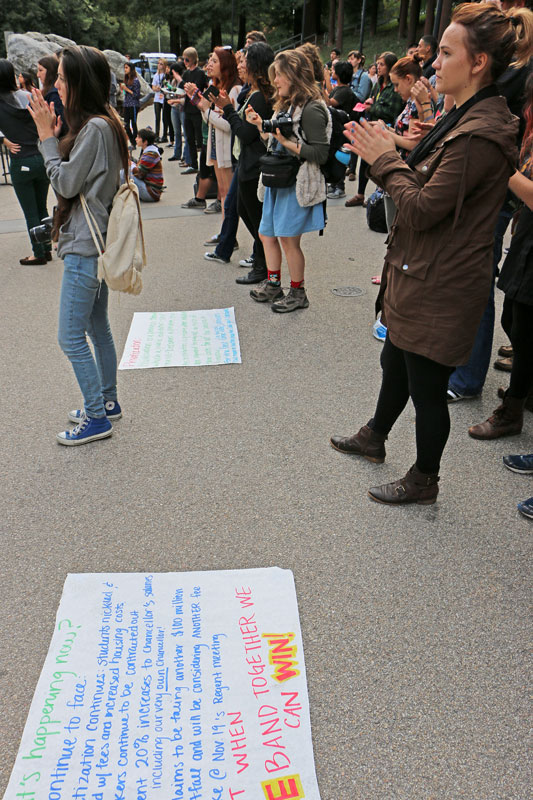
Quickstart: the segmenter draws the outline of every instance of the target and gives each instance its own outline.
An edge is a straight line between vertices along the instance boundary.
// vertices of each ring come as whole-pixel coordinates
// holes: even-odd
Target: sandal
[[[371,283],[377,285],[381,284],[381,276],[375,276],[371,278]]]

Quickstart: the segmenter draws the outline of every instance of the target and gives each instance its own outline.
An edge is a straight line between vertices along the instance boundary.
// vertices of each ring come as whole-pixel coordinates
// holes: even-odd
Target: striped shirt
[[[161,157],[158,148],[154,145],[148,145],[142,152],[137,165],[133,167],[132,171],[135,176],[146,184],[147,191],[154,200],[159,200],[163,189],[164,182]]]

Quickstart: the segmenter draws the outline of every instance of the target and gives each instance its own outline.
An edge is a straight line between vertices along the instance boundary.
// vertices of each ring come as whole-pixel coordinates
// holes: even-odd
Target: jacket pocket
[[[399,258],[394,257],[390,258],[388,253],[387,259],[394,267],[397,270],[406,276],[422,281],[425,281],[431,262],[420,258],[414,257],[411,258],[406,256]]]

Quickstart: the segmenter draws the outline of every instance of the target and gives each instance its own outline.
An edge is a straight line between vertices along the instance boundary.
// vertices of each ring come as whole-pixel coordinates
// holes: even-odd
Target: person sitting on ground
[[[159,150],[155,143],[156,136],[153,130],[146,128],[139,130],[136,139],[136,145],[141,148],[141,154],[139,160],[132,168],[133,179],[139,191],[140,200],[146,202],[156,202],[160,199],[164,184],[161,155]]]
[[[423,76],[428,79],[436,73],[432,63],[437,59],[438,41],[434,36],[428,34],[421,37],[418,46],[418,56],[423,61],[422,68]]]

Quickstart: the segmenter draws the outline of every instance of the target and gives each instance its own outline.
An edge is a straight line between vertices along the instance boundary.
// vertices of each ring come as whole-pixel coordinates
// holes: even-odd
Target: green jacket
[[[371,95],[374,101],[368,112],[368,116],[371,121],[382,120],[387,124],[394,125],[396,119],[401,112],[405,104],[400,95],[394,91],[393,84],[389,81],[386,86],[382,89],[379,82],[376,83]]]

